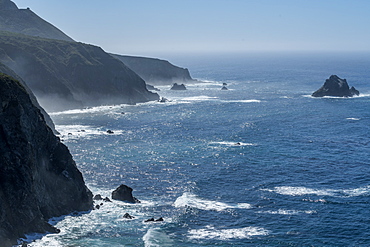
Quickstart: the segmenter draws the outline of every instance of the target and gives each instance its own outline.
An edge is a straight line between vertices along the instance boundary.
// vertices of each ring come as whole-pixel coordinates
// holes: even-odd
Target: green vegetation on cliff
[[[34,37],[6,32],[0,32],[0,62],[6,65],[19,75],[27,84],[34,93],[43,107],[50,111],[61,110],[89,106],[93,106],[105,104],[133,104],[153,100],[157,100],[159,96],[148,91],[144,81],[139,76],[120,61],[105,52],[99,47],[76,42],[72,42]]]

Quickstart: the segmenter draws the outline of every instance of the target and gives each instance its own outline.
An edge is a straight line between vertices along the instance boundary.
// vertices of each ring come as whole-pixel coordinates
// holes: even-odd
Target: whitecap
[[[232,204],[203,199],[199,198],[195,195],[190,193],[184,193],[182,196],[178,197],[174,203],[174,206],[178,208],[181,207],[190,207],[199,209],[203,210],[207,210],[222,211],[228,209],[248,209],[252,207],[249,203],[242,203]]]
[[[243,239],[249,239],[253,237],[254,236],[258,236],[269,235],[269,231],[264,229],[265,228],[253,227],[249,227],[229,229],[216,229],[215,227],[211,226],[206,226],[206,228],[200,229],[195,229],[189,230],[189,238],[192,239],[211,239],[220,240]]]
[[[257,145],[253,143],[235,142],[222,141],[220,141],[222,142],[210,142],[209,144],[213,145],[215,144],[219,145],[234,146],[253,146]]]
[[[314,189],[303,187],[296,187],[286,186],[276,187],[273,189],[264,189],[262,190],[273,192],[284,195],[296,196],[309,195],[327,196],[338,197],[353,197],[362,196],[370,194],[370,185],[366,186],[352,189]]]
[[[224,100],[221,102],[236,103],[259,103],[262,101],[260,100],[255,99],[252,99],[248,100]]]
[[[150,228],[143,237],[144,246],[147,247],[160,247],[173,246],[173,240],[166,234],[158,228]]]
[[[201,96],[197,96],[189,97],[181,98],[182,101],[204,101],[215,100],[219,98],[217,97],[213,97],[202,95]]]
[[[303,210],[305,211],[299,210],[292,210],[278,209],[278,210],[258,211],[255,213],[266,214],[271,214],[286,215],[290,215],[307,214],[313,214],[318,213],[314,210]]]
[[[282,186],[280,187],[276,187],[273,189],[265,189],[263,190],[273,192],[284,195],[298,196],[312,194],[323,196],[334,196],[335,194],[335,190],[330,189],[324,190],[316,189],[312,189],[304,187],[296,187],[286,186]]]
[[[356,121],[360,120],[360,118],[346,118],[347,120],[351,120]]]

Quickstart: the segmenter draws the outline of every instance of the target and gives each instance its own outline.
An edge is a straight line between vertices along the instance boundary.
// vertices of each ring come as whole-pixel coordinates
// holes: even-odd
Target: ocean
[[[60,234],[30,235],[28,239],[37,239],[28,246],[104,247],[119,246],[179,246],[183,247],[194,246],[370,246],[370,58],[370,54],[352,53],[263,53],[244,54],[188,55],[171,57],[170,62],[189,68],[193,77],[205,82],[186,85],[187,91],[171,91],[169,86],[160,86],[160,95],[168,99],[167,103],[151,102],[142,104],[105,106],[51,113],[60,137],[70,150],[88,186],[94,194],[110,197],[112,191],[122,184],[133,187],[133,195],[143,203],[104,202],[98,210],[51,219],[51,223],[61,230]],[[325,97],[315,98],[309,96],[333,74],[345,79],[361,93],[360,97],[346,98]],[[165,221],[145,222],[149,218],[161,218]],[[122,217],[126,212],[136,218],[129,220]],[[221,90],[224,82],[229,90]]]

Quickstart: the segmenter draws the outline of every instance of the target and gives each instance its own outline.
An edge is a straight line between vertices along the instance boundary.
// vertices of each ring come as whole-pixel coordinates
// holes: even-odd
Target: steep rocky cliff
[[[106,104],[132,104],[160,99],[158,95],[147,90],[144,80],[120,61],[105,52],[99,47],[80,43],[40,38],[6,32],[0,32],[0,62],[6,65],[18,74],[27,84],[36,96],[40,104],[48,111],[61,110]]]
[[[34,106],[26,90],[18,81],[4,74],[0,74],[0,196],[0,240],[1,246],[10,246],[17,238],[22,237],[25,233],[36,232],[55,232],[56,230],[45,221],[51,217],[68,214],[74,211],[84,211],[92,208],[92,195],[85,185],[82,176],[66,146],[62,144],[45,123],[44,118],[39,109]]]
[[[0,63],[0,73],[3,73],[9,75],[19,81],[26,90],[32,102],[41,112],[42,113],[47,124],[52,130],[55,134],[59,134],[58,133],[55,128],[55,126],[52,120],[48,114],[46,112],[39,104],[36,98],[26,84],[16,73],[6,66],[4,64]]]
[[[51,24],[42,19],[29,9],[18,9],[15,3],[9,0],[0,0],[0,31],[6,31],[20,33],[27,35],[42,37],[52,39],[56,39],[69,41],[73,41],[72,39],[57,28]]]
[[[149,84],[156,85],[171,85],[175,83],[184,83],[195,82],[196,80],[192,79],[188,70],[188,69],[178,67],[165,60],[144,57],[124,56],[122,55],[110,54],[121,61],[125,64],[142,78]]]

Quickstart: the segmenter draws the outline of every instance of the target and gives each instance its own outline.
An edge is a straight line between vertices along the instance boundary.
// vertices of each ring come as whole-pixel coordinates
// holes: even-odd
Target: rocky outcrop
[[[33,104],[34,105],[40,110],[43,115],[45,120],[47,124],[52,130],[54,134],[59,134],[57,130],[56,132],[55,126],[52,120],[48,114],[46,112],[39,104],[36,98],[32,92],[28,87],[24,81],[13,71],[9,68],[3,64],[0,63],[0,73],[3,73],[9,75],[19,81],[26,90]]]
[[[172,87],[171,86],[171,90],[186,90],[186,88],[184,84],[178,85],[180,84],[174,83]]]
[[[54,111],[93,106],[112,104],[133,104],[143,102],[158,100],[159,96],[155,93],[149,92],[143,79],[121,62],[105,52],[99,47],[80,43],[46,39],[4,32],[0,32],[0,62],[6,65],[22,77],[36,96],[40,104],[48,111]]]
[[[132,193],[133,189],[131,187],[121,184],[117,189],[112,192],[112,199],[132,203],[140,203],[140,202],[137,198],[133,197]]]
[[[323,86],[312,94],[313,97],[322,97],[326,96],[343,97],[351,97],[357,95],[359,95],[359,91],[357,90],[353,87],[349,88],[349,86],[346,80],[347,79],[342,79],[340,78],[336,75],[331,75],[329,79],[326,80]]]
[[[73,41],[73,39],[68,36],[51,24],[47,22],[38,16],[28,8],[26,9],[18,9],[15,3],[9,0],[0,0],[0,31],[6,31],[40,37],[51,39],[56,39],[68,41]]]
[[[74,211],[85,211],[92,209],[92,194],[85,185],[83,178],[66,146],[60,142],[59,138],[54,135],[51,129],[47,126],[39,109],[34,106],[26,90],[18,81],[4,74],[0,74],[0,196],[0,242],[2,247],[11,246],[18,238],[23,237],[25,233],[38,232],[58,232],[55,228],[48,224],[47,220],[52,217],[69,214]]]
[[[135,72],[149,84],[158,85],[171,85],[174,83],[187,83],[196,82],[196,80],[192,79],[188,70],[189,69],[178,67],[165,60],[160,59],[143,57],[125,56],[122,55],[110,54],[121,61],[131,69]]]

